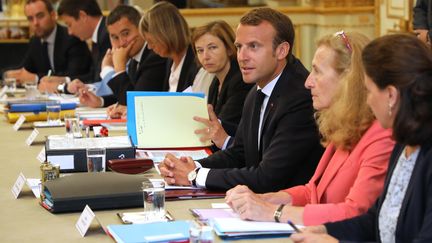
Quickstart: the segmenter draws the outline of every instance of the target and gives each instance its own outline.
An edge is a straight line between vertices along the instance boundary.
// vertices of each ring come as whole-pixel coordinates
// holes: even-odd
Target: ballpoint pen
[[[287,223],[293,228],[296,233],[303,233],[299,230],[301,229],[298,229],[296,225],[289,220],[288,221]]]

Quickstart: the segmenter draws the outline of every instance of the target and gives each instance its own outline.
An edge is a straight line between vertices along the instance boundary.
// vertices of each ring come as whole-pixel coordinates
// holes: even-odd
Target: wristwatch
[[[282,211],[285,205],[286,204],[281,204],[276,211],[275,210],[273,217],[274,215],[274,219],[276,223],[277,221],[279,224],[280,220],[280,219],[282,215]]]
[[[187,176],[190,183],[194,186],[196,186],[196,180],[198,173],[198,172],[200,168],[197,168],[189,172]]]

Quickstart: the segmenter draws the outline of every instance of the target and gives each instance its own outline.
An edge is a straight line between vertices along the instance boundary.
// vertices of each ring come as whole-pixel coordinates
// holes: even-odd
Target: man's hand
[[[239,214],[240,218],[244,219],[260,221],[273,221],[273,214],[279,205],[269,203],[263,200],[261,196],[252,192],[247,186],[239,185],[234,188],[229,190],[226,195],[225,201],[233,210]]]
[[[117,118],[125,119],[127,115],[127,107],[123,105],[113,104],[107,108],[107,115],[112,119],[119,119]]]
[[[116,73],[126,71],[126,66],[127,62],[129,59],[129,54],[132,47],[136,41],[136,39],[133,39],[132,41],[127,44],[127,46],[123,47],[114,48],[111,50],[113,66]]]
[[[82,81],[78,79],[74,79],[74,80],[70,82],[67,86],[67,91],[72,94],[78,94],[79,92],[79,90],[87,88],[86,87],[86,86]]]
[[[37,75],[33,73],[28,72],[25,68],[20,68],[22,69],[10,70],[6,72],[5,73],[5,78],[15,78],[17,82],[17,84],[24,84],[27,82],[35,82],[37,77]]]
[[[210,119],[203,118],[201,117],[194,117],[193,119],[198,122],[204,124],[207,128],[195,130],[195,134],[201,135],[200,140],[203,142],[210,140],[219,148],[221,149],[228,135],[223,128],[218,119],[213,109],[212,105],[208,105],[208,109],[209,117]]]
[[[38,88],[40,92],[54,93],[58,93],[57,86],[65,82],[65,78],[64,77],[56,76],[45,76],[43,77],[42,77],[39,83]]]
[[[107,49],[107,50],[103,59],[102,62],[101,67],[102,65],[102,70],[105,67],[110,66],[108,67],[112,67],[114,66],[113,62],[113,58],[112,54],[111,49]]]
[[[92,92],[84,88],[79,90],[79,99],[81,104],[94,108],[97,108],[102,107],[102,103],[101,98],[97,96]]]
[[[160,171],[165,181],[169,184],[182,185],[186,186],[190,186],[191,184],[187,177],[189,172],[193,171],[196,167],[195,163],[191,157],[182,157],[179,159],[172,154],[168,153],[163,161],[159,166]]]

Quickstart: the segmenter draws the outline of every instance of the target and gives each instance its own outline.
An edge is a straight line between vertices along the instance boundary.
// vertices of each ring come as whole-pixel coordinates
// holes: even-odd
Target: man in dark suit
[[[29,49],[23,61],[22,68],[17,70],[12,70],[7,72],[7,76],[16,78],[19,82],[28,81],[40,80],[49,73],[65,79],[65,77],[75,78],[88,72],[91,61],[90,53],[86,44],[75,37],[68,35],[66,28],[57,24],[56,19],[56,14],[50,1],[46,0],[28,0],[24,8],[25,14],[29,22],[29,25],[34,35],[30,40]]]
[[[277,191],[283,188],[306,183],[310,178],[322,154],[323,149],[319,141],[319,135],[313,117],[312,99],[309,93],[303,85],[309,73],[300,62],[291,54],[294,38],[294,29],[290,19],[285,15],[275,10],[268,8],[253,9],[242,18],[236,32],[237,57],[244,82],[256,84],[246,98],[240,123],[235,138],[233,146],[223,151],[219,151],[205,159],[199,160],[197,166],[191,158],[176,158],[169,153],[160,167],[161,173],[169,184],[192,185],[220,190],[227,190],[237,185],[244,184],[256,192],[266,192]]]
[[[93,83],[101,80],[100,74],[101,70],[101,63],[106,52],[111,46],[108,33],[105,24],[105,19],[102,14],[102,12],[96,0],[62,0],[58,8],[58,15],[67,26],[69,34],[75,36],[84,41],[91,40],[91,46],[92,64],[90,70],[85,74],[74,80],[70,83],[64,84],[52,79],[48,80],[46,86],[53,90],[57,90],[72,93],[76,93],[78,89],[84,86],[84,83]]]
[[[99,107],[111,105],[117,101],[119,105],[126,106],[126,91],[130,90],[155,91],[162,91],[167,59],[160,57],[151,50],[147,48],[145,41],[139,32],[138,26],[142,15],[133,7],[124,5],[118,5],[110,14],[107,18],[107,26],[113,48],[107,52],[103,62],[103,73],[107,73],[113,70],[114,74],[112,79],[108,83],[109,87],[113,90],[114,95],[98,97],[84,89],[80,93],[80,102],[88,106],[95,107]]]

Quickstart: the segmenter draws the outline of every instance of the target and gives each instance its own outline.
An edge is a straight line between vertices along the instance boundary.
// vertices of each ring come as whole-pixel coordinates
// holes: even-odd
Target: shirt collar
[[[57,25],[56,24],[53,30],[49,36],[45,39],[41,39],[41,42],[45,42],[44,41],[48,43],[49,44],[54,44],[55,40],[56,33],[57,29]]]
[[[270,82],[263,88],[260,88],[257,84],[257,90],[261,89],[261,91],[267,96],[265,97],[270,97],[275,86],[281,75],[283,71],[280,73]]]
[[[133,59],[139,63],[141,59],[142,56],[147,44],[147,42],[145,42],[145,43],[141,49],[137,54],[132,57]]]
[[[103,18],[101,17],[99,20],[99,21],[92,35],[92,41],[93,43],[97,43],[98,41],[98,31],[101,24]]]

